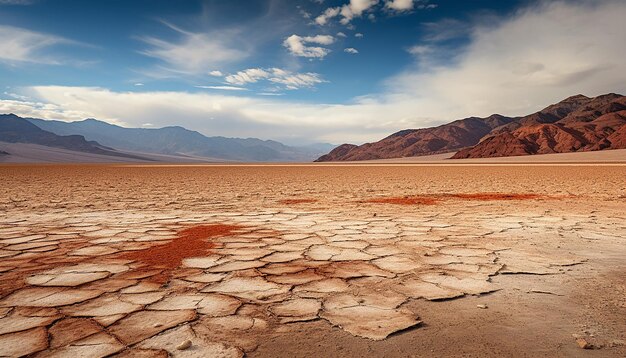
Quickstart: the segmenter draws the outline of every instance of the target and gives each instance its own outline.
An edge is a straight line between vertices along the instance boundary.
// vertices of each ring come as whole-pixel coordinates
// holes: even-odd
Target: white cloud
[[[320,78],[320,74],[312,73],[295,73],[277,68],[270,68],[266,69],[258,68],[250,68],[225,77],[225,81],[231,84],[243,86],[244,85],[258,82],[265,79],[271,83],[281,85],[288,90],[294,90],[302,88],[310,88],[320,83],[327,82]]]
[[[199,85],[194,87],[197,87],[195,88],[210,89],[218,90],[233,91],[245,91],[249,90],[243,87],[229,86],[205,86]]]
[[[340,24],[347,25],[356,17],[361,17],[363,13],[378,4],[379,0],[350,0],[349,3],[341,6],[327,8],[323,13],[316,17],[315,22],[319,25],[326,25],[330,19],[334,18],[341,15]]]
[[[351,54],[357,54],[360,52],[356,49],[354,48],[346,48],[345,47],[344,52]]]
[[[211,71],[209,73],[210,76],[218,77],[222,77],[224,75],[221,71],[215,70]]]
[[[403,73],[388,81],[394,92],[411,94],[422,107],[421,112],[437,118],[447,115],[449,119],[461,116],[476,115],[482,116],[497,113],[509,115],[520,115],[529,113],[569,96],[580,93],[591,95],[626,90],[626,48],[614,45],[626,37],[626,28],[621,20],[626,16],[626,4],[622,1],[589,1],[543,3],[518,11],[512,18],[498,19],[489,19],[488,23],[464,27],[470,35],[470,43],[463,51],[455,53],[444,47],[438,48],[436,43],[421,44],[412,48],[412,53],[419,55],[418,68]],[[454,64],[442,66],[441,57],[455,58]],[[433,40],[446,40],[451,34],[442,37]]]
[[[144,86],[144,84],[139,82],[137,83],[132,84],[135,86]]]
[[[330,51],[328,48],[316,46],[307,46],[307,44],[311,43],[323,45],[330,45],[335,41],[334,37],[327,35],[308,36],[302,37],[294,34],[286,38],[283,43],[283,46],[287,48],[291,54],[302,57],[323,59]]]
[[[177,41],[170,41],[148,36],[139,38],[150,47],[139,52],[145,55],[163,61],[166,70],[177,73],[196,75],[208,73],[213,68],[243,60],[249,56],[249,50],[245,48],[241,41],[234,41],[236,31],[224,31],[209,33],[196,33],[183,30],[173,25],[164,23],[181,36]]]
[[[389,79],[382,92],[357,98],[347,104],[318,104],[255,95],[239,96],[210,93],[166,92],[117,92],[96,88],[64,87],[35,87],[21,94],[36,99],[31,101],[0,100],[0,112],[13,112],[34,117],[78,119],[93,117],[134,126],[149,123],[159,126],[178,124],[203,133],[280,139],[280,133],[288,133],[296,137],[336,143],[378,140],[396,130],[436,125],[473,115],[484,116],[494,113],[509,115],[528,114],[572,95],[580,93],[590,96],[611,92],[626,93],[626,46],[617,46],[626,36],[623,20],[626,16],[626,2],[615,0],[544,3],[518,11],[511,17],[489,20],[485,26],[479,23],[468,28],[468,44],[451,54],[434,42],[416,44],[415,52],[422,57],[445,55],[455,60],[451,63],[443,62],[417,61],[415,66]]]
[[[322,14],[315,18],[315,22],[319,25],[323,25],[322,26],[327,24],[329,20],[339,15],[341,8],[339,7],[335,7],[333,8],[327,8]]]
[[[413,9],[414,5],[413,0],[390,0],[385,3],[386,8],[397,11],[408,11]]]
[[[421,56],[426,55],[433,52],[433,47],[432,47],[428,45],[417,45],[410,47],[407,51],[410,53],[415,56]]]
[[[6,92],[5,90],[4,95],[5,95],[11,98],[16,99],[23,101],[28,101],[31,99],[27,96],[26,96],[10,92]]]
[[[305,87],[312,87],[317,84],[325,82],[325,81],[321,79],[319,75],[314,73],[286,73],[279,76],[271,77],[268,80],[271,82],[284,85],[286,89],[290,90],[294,90],[299,89]]]
[[[346,34],[342,32],[339,32],[335,35],[338,37],[346,38],[347,36]]]
[[[226,76],[225,80],[229,83],[239,85],[245,85],[245,84],[258,82],[259,80],[268,78],[272,74],[265,70],[258,68],[245,69],[247,70],[240,71],[235,74]]]
[[[364,35],[361,33],[355,33],[355,34],[354,36],[358,38],[363,38]]]
[[[75,44],[75,42],[57,36],[36,32],[21,28],[12,26],[0,25],[0,56],[0,61],[10,63],[29,63],[52,64],[61,64],[61,60],[52,56],[45,54],[44,51],[58,45],[69,44]]]

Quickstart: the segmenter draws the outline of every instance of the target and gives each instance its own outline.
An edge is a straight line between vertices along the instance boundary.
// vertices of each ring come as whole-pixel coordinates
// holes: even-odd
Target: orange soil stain
[[[210,253],[210,249],[215,248],[215,243],[207,240],[208,239],[231,235],[237,230],[242,229],[242,226],[232,225],[217,224],[213,225],[205,225],[197,226],[186,229],[180,231],[175,239],[168,243],[152,247],[144,250],[128,252],[119,256],[122,258],[137,261],[147,266],[169,269],[173,269],[179,267],[185,258],[200,256]],[[154,279],[159,280],[164,279],[155,274]]]
[[[287,205],[291,205],[305,203],[314,203],[318,201],[315,199],[282,199],[284,200],[279,200],[279,203],[282,204]]]
[[[516,193],[462,193],[458,194],[438,194],[415,196],[393,197],[373,198],[361,202],[367,203],[405,205],[433,205],[438,204],[441,200],[452,199],[456,199],[474,201],[487,201],[510,200],[531,200],[545,198],[556,198],[554,197],[536,194],[524,193],[520,194]]]
[[[545,197],[537,194],[533,194],[525,193],[521,194],[515,193],[468,193],[464,194],[451,194],[447,195],[447,196],[459,199],[468,200],[486,201],[505,200],[530,200],[537,199]]]
[[[396,197],[376,198],[363,201],[366,203],[389,204],[402,205],[434,205],[438,203],[438,201],[436,198],[423,196],[407,196],[403,197]]]

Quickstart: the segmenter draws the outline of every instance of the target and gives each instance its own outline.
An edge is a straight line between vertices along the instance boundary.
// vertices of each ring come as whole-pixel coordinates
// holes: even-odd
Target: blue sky
[[[374,0],[124,1],[0,0],[0,112],[15,112],[19,114],[67,121],[92,117],[127,126],[159,127],[179,124],[206,134],[283,140],[290,144],[321,141],[337,143],[373,141],[401,129],[429,126],[472,115],[487,115],[497,112],[507,115],[524,114],[578,92],[589,95],[624,91],[623,50],[615,48],[626,36],[622,19],[626,12],[624,1],[406,0]]]

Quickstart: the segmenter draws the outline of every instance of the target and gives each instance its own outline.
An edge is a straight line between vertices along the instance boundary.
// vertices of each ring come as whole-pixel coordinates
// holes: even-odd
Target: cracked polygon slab
[[[197,336],[209,341],[216,342],[220,342],[237,347],[247,352],[252,351],[258,347],[261,331],[268,329],[267,321],[258,318],[254,318],[246,316],[235,315],[231,316],[212,318],[206,317],[197,322],[192,325],[193,329]]]
[[[392,333],[412,327],[421,323],[413,312],[402,308],[391,307],[378,299],[374,300],[367,300],[362,297],[356,296],[349,294],[339,294],[341,295],[332,296],[324,301],[323,310],[320,316],[333,324],[338,326],[353,335],[368,338],[374,340],[383,340]]]
[[[436,284],[419,280],[414,278],[409,278],[394,286],[393,289],[412,298],[424,298],[428,300],[438,300],[449,299],[463,296],[465,294],[461,291],[455,290],[451,288],[437,286]]]
[[[539,261],[533,255],[508,251],[497,252],[500,262],[504,264],[499,273],[506,274],[531,274],[542,275],[555,274],[559,273],[559,269],[556,267],[551,267],[549,263],[543,260]]]
[[[182,323],[196,319],[196,313],[194,310],[160,311],[144,310],[132,314],[118,321],[109,328],[109,332],[116,336],[118,339],[128,345],[132,345]]]
[[[111,274],[106,271],[102,272],[70,272],[55,274],[48,274],[44,273],[31,276],[25,280],[28,284],[38,286],[61,286],[72,287],[99,280],[107,277]]]
[[[152,292],[160,290],[161,286],[160,284],[151,282],[141,282],[136,285],[125,288],[120,291],[122,293],[141,293]]]
[[[121,314],[128,314],[142,308],[141,304],[135,304],[121,300],[118,296],[110,295],[106,296],[102,296],[84,303],[64,308],[63,313],[72,316],[81,316],[90,317],[105,316]]]
[[[290,252],[276,252],[272,254],[262,258],[261,261],[268,262],[276,263],[287,262],[302,258],[302,253],[297,251],[292,251]]]
[[[67,318],[57,322],[49,329],[50,341],[50,348],[57,348],[63,346],[99,332],[103,329],[98,324],[87,318]]]
[[[265,279],[258,277],[232,277],[213,285],[209,286],[202,290],[202,292],[210,292],[221,293],[246,299],[257,300],[262,300],[277,295],[287,293],[292,287],[288,285],[282,285],[266,281]]]
[[[15,292],[0,301],[0,306],[6,307],[7,306],[45,307],[52,307],[70,305],[94,298],[102,294],[102,291],[97,290],[77,289],[68,289],[52,287],[25,288]]]
[[[110,335],[103,332],[101,333],[97,333],[50,352],[45,352],[39,356],[43,357],[105,357],[123,350],[126,347]]]
[[[211,342],[196,335],[194,331],[187,325],[183,325],[146,340],[140,343],[138,347],[146,349],[163,349],[170,353],[173,357],[190,358],[201,358],[205,357],[226,358],[239,358],[243,357],[243,352],[239,349],[235,347],[230,347],[218,342]],[[177,346],[187,340],[191,341],[191,346],[183,350],[178,350]]]
[[[485,278],[480,278],[466,277],[460,278],[438,273],[428,273],[420,276],[421,280],[435,284],[439,286],[463,292],[467,294],[475,295],[492,292],[499,290],[499,287],[488,281],[488,276]]]
[[[296,286],[293,290],[293,292],[306,296],[313,294],[314,297],[319,296],[315,293],[322,294],[340,292],[346,291],[350,287],[344,280],[337,278],[331,278],[329,279],[319,280]]]
[[[42,327],[38,327],[30,330],[7,334],[0,335],[0,357],[20,357],[29,355],[43,350],[48,347],[48,337],[46,329]]]
[[[70,255],[75,256],[100,256],[113,254],[118,252],[119,250],[115,249],[105,246],[93,245],[95,246],[90,246],[78,249],[68,254]]]
[[[197,257],[187,258],[182,261],[182,266],[186,267],[195,268],[200,268],[204,269],[212,267],[219,265],[221,257],[219,256],[212,256],[210,257]]]
[[[137,280],[133,280],[110,278],[105,279],[96,281],[91,283],[81,288],[99,290],[110,293],[111,292],[116,292],[120,290],[137,284]]]
[[[277,263],[273,264],[269,264],[257,270],[261,272],[268,275],[280,275],[298,272],[306,270],[308,267],[302,264],[286,263]]]
[[[195,309],[200,313],[213,317],[230,315],[235,313],[241,304],[240,301],[232,297],[216,294],[187,294],[185,295],[175,295],[167,297],[161,301],[150,306],[149,309],[158,310],[168,310]]]
[[[331,246],[342,248],[348,248],[361,250],[369,246],[370,244],[366,242],[358,240],[342,241],[329,240],[332,241],[328,244]]]
[[[250,260],[256,260],[273,253],[274,251],[263,248],[238,248],[236,249],[220,249],[216,250],[218,254],[227,255],[232,255],[235,260],[247,261]]]
[[[275,315],[281,318],[281,323],[313,320],[318,318],[318,313],[321,308],[321,302],[315,299],[309,299],[297,298],[278,303],[274,305],[270,306],[269,310]]]
[[[389,272],[381,269],[378,267],[368,262],[360,261],[354,261],[352,262],[335,262],[318,268],[317,271],[327,276],[347,279],[348,278],[374,276],[392,278],[390,277],[395,277],[395,274]]]
[[[4,249],[14,251],[32,250],[33,249],[42,248],[50,246],[56,247],[59,243],[58,241],[47,241],[43,242],[32,242],[20,244],[12,245],[4,247]]]
[[[346,261],[369,260],[376,258],[377,257],[357,249],[336,247],[321,245],[313,245],[307,252],[307,256],[313,260],[324,261],[330,260],[331,261]]]
[[[105,327],[107,327],[118,321],[126,316],[125,314],[117,314],[115,315],[103,316],[93,317],[93,320],[97,322],[99,324]]]
[[[422,267],[421,264],[407,257],[401,256],[389,256],[370,261],[375,265],[380,268],[387,271],[395,273],[405,273]]]
[[[16,332],[28,330],[37,327],[42,327],[46,326],[56,320],[59,316],[30,317],[18,315],[11,315],[0,319],[0,335]]]
[[[301,271],[294,273],[290,273],[279,275],[271,275],[266,277],[267,280],[273,282],[281,284],[285,284],[296,285],[302,284],[314,281],[323,279],[326,277],[316,273],[311,269]]]
[[[458,256],[482,256],[487,255],[493,252],[490,250],[479,248],[472,248],[464,247],[452,246],[450,247],[444,247],[439,250],[440,253],[449,255]]]
[[[218,282],[220,281],[227,276],[226,274],[222,273],[201,273],[203,274],[198,274],[184,277],[183,279],[187,281],[202,283],[209,283]]]
[[[234,261],[225,263],[208,269],[209,272],[214,273],[219,273],[237,271],[249,269],[254,268],[258,268],[267,264],[261,261],[256,261],[250,260],[252,261]]]
[[[445,265],[455,263],[461,263],[462,259],[456,256],[451,255],[439,254],[434,255],[425,255],[420,258],[421,261],[427,264],[432,265]]]
[[[145,305],[151,304],[160,300],[165,296],[166,292],[147,292],[145,293],[123,294],[120,295],[120,300],[134,304]]]

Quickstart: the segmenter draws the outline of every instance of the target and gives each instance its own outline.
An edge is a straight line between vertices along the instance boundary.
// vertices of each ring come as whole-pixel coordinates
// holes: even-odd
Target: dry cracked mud
[[[604,357],[626,355],[626,166],[348,166],[29,166],[1,166],[0,217],[0,356],[239,357],[292,356],[582,356],[589,352],[578,347],[576,339],[583,338]]]

